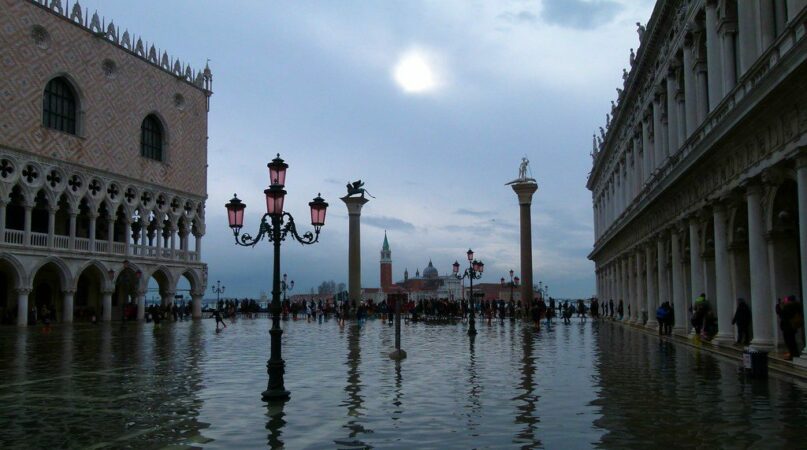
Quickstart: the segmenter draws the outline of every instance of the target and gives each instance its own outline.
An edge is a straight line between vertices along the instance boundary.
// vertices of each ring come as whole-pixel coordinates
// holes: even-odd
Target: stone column
[[[653,170],[652,159],[653,151],[651,147],[649,124],[649,120],[646,115],[642,120],[642,145],[644,158],[643,159],[643,166],[644,182],[646,184]]]
[[[751,301],[753,334],[752,347],[764,351],[772,350],[774,345],[773,330],[772,303],[767,247],[762,205],[762,189],[759,184],[753,183],[747,186],[746,193],[748,216],[749,249],[750,263]]]
[[[653,108],[653,163],[652,170],[654,171],[662,165],[664,159],[663,152],[662,136],[663,134],[661,123],[661,111],[660,98],[656,95],[653,100],[652,104]]]
[[[733,315],[733,300],[731,294],[731,275],[727,241],[725,205],[721,202],[716,202],[713,206],[714,229],[716,292],[716,302],[718,325],[718,332],[715,338],[715,342],[721,345],[731,345],[734,341],[733,327],[731,323]]]
[[[798,203],[799,233],[800,256],[801,260],[801,279],[802,293],[807,294],[807,154],[802,154],[796,160]],[[800,365],[807,366],[807,352],[803,352],[801,357],[796,362]],[[803,298],[801,299],[804,310],[804,317],[807,317],[807,300]]]
[[[115,222],[116,222],[114,214],[109,214],[109,217],[107,225],[107,253],[114,253],[113,245],[114,243],[114,234]]]
[[[721,53],[724,96],[728,94],[735,86],[737,81],[736,72],[736,55],[735,36],[737,32],[737,26],[735,22],[723,21],[720,26],[721,46]]]
[[[691,32],[685,36],[684,43],[683,59],[685,104],[686,116],[686,137],[691,136],[698,126],[697,117],[696,76],[694,70],[695,62],[693,52],[693,38]]]
[[[686,115],[685,100],[685,92],[679,87],[676,94],[677,115],[678,121],[678,142],[679,148],[685,144],[687,139]]]
[[[6,215],[6,211],[7,201],[3,199],[0,199],[0,242],[5,242],[5,233]]]
[[[359,304],[361,300],[361,265],[360,242],[360,218],[362,206],[370,200],[363,197],[352,197],[346,196],[341,198],[347,207],[349,216],[349,240],[348,263],[349,276],[348,279],[348,287],[349,299],[352,307]]]
[[[641,139],[639,138],[637,133],[632,140],[633,144],[634,163],[635,173],[634,197],[638,196],[642,190],[644,177],[643,166],[643,159],[641,147]]]
[[[177,258],[176,257],[176,239],[178,231],[178,227],[176,224],[172,224],[170,230],[171,234],[170,238],[171,258],[172,260]]]
[[[192,319],[202,319],[202,304],[203,294],[201,293],[195,292],[191,293],[192,301]]]
[[[669,300],[667,285],[666,266],[667,262],[666,257],[666,248],[663,235],[658,237],[656,242],[657,248],[657,261],[658,283],[657,287],[658,289],[658,298],[655,306],[657,307],[664,302]],[[655,314],[655,310],[653,310],[648,312],[654,314]]]
[[[761,53],[768,49],[773,43],[776,37],[776,22],[774,14],[774,1],[781,4],[783,0],[759,0],[759,49]]]
[[[756,60],[759,54],[759,39],[758,24],[759,4],[758,0],[737,1],[738,23],[739,34],[738,37],[738,54],[740,59],[739,68],[739,76],[744,75]]]
[[[108,290],[104,290],[106,291],[102,291],[102,310],[101,321],[111,321],[112,313],[112,296],[114,291]]]
[[[657,293],[655,281],[656,277],[653,266],[653,259],[652,244],[648,243],[645,248],[646,277],[647,291],[647,318],[646,327],[652,329],[656,329],[658,325],[655,314],[656,307],[656,297]]]
[[[99,215],[96,211],[90,211],[89,216],[89,252],[95,252],[96,228],[96,221]]]
[[[49,249],[53,249],[55,244],[55,222],[56,214],[58,211],[58,205],[49,205],[48,212],[48,235],[47,246]]]
[[[62,321],[65,323],[72,323],[73,321],[74,297],[75,291],[69,290],[64,290],[63,293],[63,317]]]
[[[686,306],[687,312],[694,298],[705,292],[703,276],[703,266],[702,253],[700,248],[699,225],[698,221],[696,217],[690,217],[689,222],[690,250],[690,271],[692,298],[686,299]]]
[[[140,218],[141,227],[140,234],[141,234],[140,241],[140,250],[139,255],[144,256],[148,255],[148,239],[147,234],[148,230],[147,230],[149,223],[144,216]]]
[[[700,126],[704,121],[709,111],[708,88],[707,66],[705,62],[698,62],[696,65],[696,78],[697,100],[697,125]]]
[[[138,290],[136,294],[137,312],[137,320],[140,321],[144,320],[145,316],[145,299],[146,291],[142,291]]]
[[[674,321],[673,333],[684,337],[688,331],[687,320],[687,316],[682,269],[680,239],[679,229],[674,226],[671,232],[672,274]]]
[[[643,304],[642,285],[642,270],[643,268],[642,251],[638,249],[635,253],[635,266],[636,270],[635,283],[635,297],[631,315],[631,319],[630,323],[637,324],[641,322],[641,309]]]
[[[163,232],[164,222],[156,216],[154,220],[155,224],[156,258],[162,258],[163,236]]]
[[[29,294],[31,293],[31,289],[25,288],[19,288],[14,290],[16,291],[18,297],[17,300],[17,325],[23,327],[27,326],[28,322],[29,298]]]
[[[722,72],[722,61],[720,49],[721,45],[718,34],[717,11],[717,0],[706,0],[705,24],[707,55],[708,77],[709,105],[710,111],[714,109],[724,96],[724,92],[722,84],[723,79]]]
[[[533,180],[516,182],[511,185],[518,198],[520,213],[520,255],[521,265],[520,270],[522,277],[520,291],[523,311],[528,311],[531,302],[534,297],[533,284],[532,251],[531,226],[531,203],[533,194],[537,191],[538,187],[537,183]]]
[[[626,289],[628,296],[624,309],[623,321],[628,322],[630,321],[630,316],[635,310],[635,299],[636,297],[634,288],[635,286],[635,280],[633,261],[633,256],[629,252],[626,258],[626,280],[627,284]],[[628,311],[628,307],[630,307],[630,314]]]
[[[31,237],[32,215],[33,203],[26,202],[23,204],[24,210],[24,237],[23,242],[25,246],[30,246],[31,241]]]
[[[78,214],[78,210],[71,207],[69,211],[69,241],[68,246],[70,250],[75,250],[76,226],[76,219]]]
[[[677,93],[677,79],[675,71],[677,69],[673,68],[668,72],[667,85],[667,105],[668,127],[668,155],[674,155],[679,149],[679,142],[678,137],[679,133],[678,114],[678,107],[676,99]]]
[[[195,240],[195,249],[197,261],[201,261],[202,238],[204,236],[200,233],[196,234],[194,234]]]

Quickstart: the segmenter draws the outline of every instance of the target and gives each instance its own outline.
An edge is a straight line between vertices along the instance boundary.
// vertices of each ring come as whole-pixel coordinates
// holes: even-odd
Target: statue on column
[[[366,194],[372,198],[376,198],[370,194],[364,187],[364,183],[362,180],[358,180],[352,183],[348,182],[346,186],[347,188],[347,197],[350,197],[354,195],[360,195],[364,199]]]
[[[522,160],[519,167],[519,179],[522,180],[526,180],[527,178],[527,170],[529,162],[527,158],[522,156]]]

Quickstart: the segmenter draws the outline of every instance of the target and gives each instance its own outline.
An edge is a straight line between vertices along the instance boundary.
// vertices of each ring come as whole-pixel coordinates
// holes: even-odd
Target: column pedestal
[[[64,298],[63,303],[63,319],[62,319],[64,323],[73,323],[73,313],[74,297],[75,291],[64,291],[63,294]]]
[[[529,179],[524,180],[518,180],[510,185],[518,197],[520,213],[520,266],[521,280],[520,290],[522,306],[522,310],[526,312],[530,310],[531,303],[534,297],[533,284],[532,253],[531,228],[531,203],[533,194],[537,191],[538,186],[535,180]],[[527,313],[525,317],[530,316]]]
[[[360,221],[361,209],[369,200],[363,197],[353,197],[345,196],[340,199],[347,205],[349,220],[349,235],[348,268],[349,273],[348,280],[348,294],[352,309],[358,306],[361,301],[361,270]]]
[[[17,325],[23,327],[27,326],[28,322],[28,311],[29,295],[31,291],[30,289],[26,289],[17,289],[16,292],[18,294],[17,305],[18,308]]]

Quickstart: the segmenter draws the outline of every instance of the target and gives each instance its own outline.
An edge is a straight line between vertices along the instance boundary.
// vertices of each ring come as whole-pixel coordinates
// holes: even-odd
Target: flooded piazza
[[[47,334],[38,329],[0,328],[0,423],[2,448],[465,448],[645,448],[662,443],[667,448],[699,446],[706,448],[795,448],[802,444],[807,417],[806,386],[774,375],[767,381],[749,381],[739,374],[737,364],[604,321],[553,325],[538,332],[522,323],[481,323],[473,345],[469,344],[465,324],[432,325],[412,323],[403,326],[403,347],[410,356],[398,364],[388,358],[395,332],[386,322],[372,319],[359,328],[354,322],[340,328],[335,320],[283,322],[286,383],[292,399],[281,406],[267,406],[259,395],[266,387],[269,319],[240,319],[217,334],[212,320],[159,324],[116,323],[101,325],[58,326]]]

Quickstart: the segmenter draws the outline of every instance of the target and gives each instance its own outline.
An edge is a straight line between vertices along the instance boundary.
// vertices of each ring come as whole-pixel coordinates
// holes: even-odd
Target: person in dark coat
[[[731,323],[737,327],[737,343],[743,345],[748,345],[750,341],[751,312],[749,307],[743,298],[739,298],[733,319]]]
[[[780,317],[780,327],[782,331],[784,340],[789,352],[787,359],[790,360],[796,357],[800,356],[800,350],[796,341],[796,334],[803,326],[803,312],[801,303],[796,300],[795,296],[789,296],[782,303]]]

